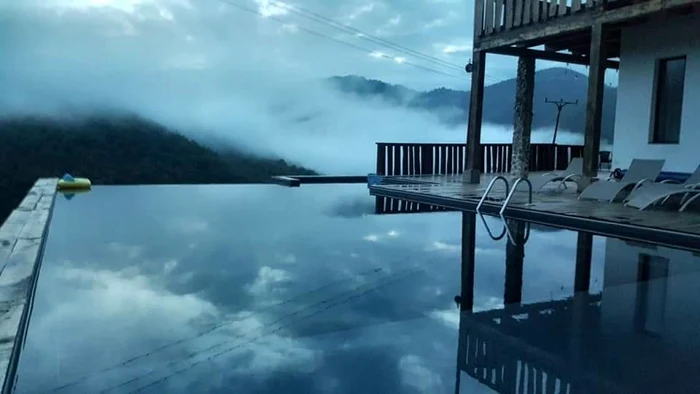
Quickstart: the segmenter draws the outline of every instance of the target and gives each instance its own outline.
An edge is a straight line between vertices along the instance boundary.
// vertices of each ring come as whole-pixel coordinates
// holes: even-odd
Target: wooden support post
[[[535,59],[531,57],[519,57],[517,70],[514,125],[511,161],[511,174],[515,177],[527,177],[529,168],[530,150],[530,146],[533,112],[534,82],[535,84]]]
[[[592,242],[593,236],[591,233],[579,232],[577,240],[576,263],[575,267],[574,292],[588,292],[590,285],[591,266],[592,258]]]
[[[519,304],[522,300],[523,273],[524,263],[524,250],[526,227],[526,223],[521,221],[507,220],[507,224],[511,230],[511,233],[514,239],[515,246],[510,240],[506,242],[506,263],[505,278],[504,301],[504,305],[515,304]]]
[[[468,183],[479,183],[483,161],[481,153],[481,133],[483,109],[484,84],[485,80],[486,53],[481,51],[473,51],[473,65],[471,79],[470,103],[468,124],[467,141],[467,169],[464,175],[464,181]]]
[[[588,84],[586,118],[585,134],[584,138],[583,169],[584,176],[582,180],[579,184],[579,188],[583,188],[589,185],[593,177],[596,177],[598,172],[598,158],[600,147],[600,143],[602,119],[602,112],[604,85],[606,56],[604,39],[605,37],[605,29],[603,25],[595,23],[592,27],[591,41],[589,77]]]

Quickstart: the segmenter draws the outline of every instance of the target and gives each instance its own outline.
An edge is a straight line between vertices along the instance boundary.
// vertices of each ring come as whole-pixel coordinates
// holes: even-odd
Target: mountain
[[[237,151],[233,148],[224,148],[216,151],[156,123],[133,116],[111,116],[63,120],[39,117],[8,118],[0,119],[0,213],[0,224],[18,204],[36,179],[42,177],[60,177],[65,173],[88,178],[95,184],[184,184],[233,183],[264,183],[273,175],[290,174],[316,174],[311,170],[291,165],[282,160],[257,157]]]
[[[344,76],[330,78],[331,85],[340,91],[359,98],[380,98],[391,104],[428,111],[435,114],[443,122],[449,125],[466,124],[470,99],[469,92],[442,88],[424,92],[415,91],[399,85],[393,85],[356,76]],[[560,130],[567,130],[575,133],[584,134],[586,112],[587,76],[565,68],[551,68],[536,72],[535,80],[533,129],[554,128],[557,113],[555,105],[546,103],[544,99],[572,101],[578,100],[580,104],[567,106],[562,112],[560,123]],[[512,127],[513,122],[516,82],[514,78],[486,86],[484,94],[484,109],[483,118],[484,122]],[[602,137],[612,142],[617,90],[613,87],[606,86],[604,93],[603,122]]]

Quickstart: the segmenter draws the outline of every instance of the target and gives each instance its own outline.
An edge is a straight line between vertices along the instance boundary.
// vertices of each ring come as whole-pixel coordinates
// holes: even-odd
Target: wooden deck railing
[[[377,143],[377,152],[376,173],[380,175],[395,176],[461,174],[466,166],[466,144],[446,143]],[[530,161],[529,166],[531,171],[543,171],[562,170],[566,168],[570,160],[575,157],[582,157],[583,146],[575,145],[531,144]],[[511,164],[512,144],[482,144],[482,162],[478,169],[485,173],[502,173],[511,171]]]
[[[475,18],[475,27],[477,32],[481,32],[480,37],[491,35],[523,26],[545,22],[555,18],[559,18],[615,3],[632,2],[628,0],[476,0],[477,4],[477,14]]]

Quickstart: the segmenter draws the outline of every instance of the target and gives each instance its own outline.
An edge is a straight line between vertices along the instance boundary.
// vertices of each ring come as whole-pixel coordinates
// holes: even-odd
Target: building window
[[[686,56],[680,57],[662,59],[658,62],[656,75],[655,86],[654,107],[652,123],[653,126],[651,143],[679,143],[681,124],[682,107],[686,61]]]

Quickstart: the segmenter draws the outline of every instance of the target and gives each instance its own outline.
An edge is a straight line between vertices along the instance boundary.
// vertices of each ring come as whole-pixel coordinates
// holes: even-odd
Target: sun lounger
[[[559,186],[565,186],[565,182],[570,181],[574,181],[582,176],[583,168],[583,158],[573,158],[564,172],[554,173],[549,173],[533,177],[529,179],[532,185],[533,192],[538,192],[547,184],[551,182],[559,182]]]
[[[595,182],[590,185],[580,194],[579,199],[590,199],[594,200],[614,202],[623,191],[635,188],[645,182],[654,182],[659,175],[664,164],[665,160],[656,160],[634,159],[623,177],[620,181],[616,181],[609,179]]]
[[[700,193],[700,166],[698,166],[695,171],[684,183],[678,184],[663,182],[656,183],[646,182],[641,185],[630,194],[627,199],[626,206],[634,207],[642,210],[658,202],[664,203],[670,197],[674,195],[683,195],[684,197],[680,203],[684,203],[688,195]]]

